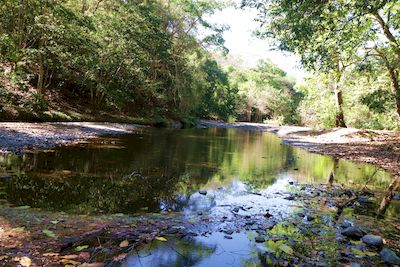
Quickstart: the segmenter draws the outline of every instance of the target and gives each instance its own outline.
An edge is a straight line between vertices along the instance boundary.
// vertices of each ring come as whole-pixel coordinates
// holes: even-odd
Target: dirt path
[[[144,126],[112,123],[72,122],[74,123],[67,122],[63,123],[0,123],[0,153],[6,153],[11,152],[18,153],[27,150],[38,148],[44,149],[54,147],[58,145],[68,144],[103,135],[112,135],[128,133],[138,128]]]
[[[316,131],[310,128],[294,126],[274,126],[265,124],[240,122],[231,124],[206,121],[200,121],[199,127],[211,127],[234,128],[249,130],[274,132],[282,138],[284,143],[301,147],[311,152],[330,155],[339,158],[344,158],[359,162],[363,162],[375,164],[390,172],[396,176],[400,176],[400,132],[380,130],[363,130],[351,128],[337,128],[323,131],[323,130]]]

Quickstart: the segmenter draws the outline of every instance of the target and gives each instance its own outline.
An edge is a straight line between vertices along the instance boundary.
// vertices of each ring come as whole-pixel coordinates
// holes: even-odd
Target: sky
[[[261,40],[254,36],[253,37],[252,31],[258,27],[258,23],[254,21],[256,14],[256,10],[228,8],[216,13],[210,17],[210,21],[221,24],[225,24],[231,27],[230,29],[224,33],[225,45],[229,50],[232,56],[239,56],[247,67],[252,67],[256,66],[257,61],[264,58],[269,58],[274,63],[284,70],[288,75],[293,76],[298,80],[300,80],[306,76],[306,72],[302,70],[298,61],[298,57],[292,54],[284,53],[280,51],[274,51],[272,47],[267,40]]]

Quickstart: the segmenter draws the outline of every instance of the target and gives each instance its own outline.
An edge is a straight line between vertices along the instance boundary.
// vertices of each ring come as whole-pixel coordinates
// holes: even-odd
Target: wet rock
[[[295,183],[293,181],[289,181],[289,184],[292,185]]]
[[[380,252],[380,254],[381,258],[385,261],[384,262],[389,264],[396,265],[400,265],[400,257],[397,256],[396,253],[389,249],[385,248]]]
[[[224,238],[227,239],[233,239],[233,237],[228,235],[225,235]]]
[[[347,237],[352,238],[356,238],[358,239],[364,236],[367,233],[364,230],[359,227],[355,226],[350,226],[352,227],[345,228],[345,229],[341,231],[341,234]]]
[[[372,204],[373,202],[372,200],[365,196],[358,196],[357,201],[361,204],[366,204],[364,205]]]
[[[261,243],[265,242],[265,238],[260,236],[259,236],[255,238],[255,242],[260,243]]]
[[[199,194],[203,195],[207,195],[207,191],[205,190],[199,190],[199,192],[198,190]]]
[[[295,200],[295,197],[293,195],[289,195],[291,196],[284,197],[284,199],[289,200]]]
[[[383,245],[383,240],[381,236],[373,235],[369,234],[362,237],[361,241],[368,245],[373,246],[375,246],[379,247]]]
[[[353,223],[349,221],[344,221],[341,225],[340,227],[344,229],[347,228],[348,228],[354,225],[353,224]]]
[[[305,218],[307,221],[311,221],[315,220],[315,216],[310,214],[309,214],[305,216]]]
[[[264,217],[269,218],[274,216],[268,212],[265,214],[264,213]]]
[[[230,230],[225,230],[224,233],[228,235],[232,235],[234,231],[229,229]]]

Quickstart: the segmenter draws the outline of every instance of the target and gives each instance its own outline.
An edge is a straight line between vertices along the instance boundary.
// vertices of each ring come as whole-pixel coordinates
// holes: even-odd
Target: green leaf
[[[25,205],[27,206],[23,206],[15,207],[15,209],[22,210],[31,208],[32,207]]]
[[[282,244],[279,246],[280,250],[281,250],[286,253],[290,255],[294,254],[293,253],[293,249],[289,246],[285,244]]]
[[[82,245],[84,246],[78,246],[74,249],[77,251],[78,251],[78,252],[88,248],[90,246],[86,245]]]
[[[57,238],[54,232],[50,230],[46,229],[42,231],[45,235],[49,237],[57,239],[55,238]]]

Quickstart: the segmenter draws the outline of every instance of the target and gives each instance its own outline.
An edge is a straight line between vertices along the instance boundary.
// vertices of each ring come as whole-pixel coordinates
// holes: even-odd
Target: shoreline
[[[281,138],[283,143],[293,146],[300,147],[312,153],[328,155],[337,158],[342,158],[358,162],[374,164],[382,168],[395,176],[400,176],[400,132],[381,130],[368,130],[349,128],[336,128],[329,130],[314,130],[308,127],[294,126],[277,126],[259,123],[249,123],[245,122],[229,123],[199,120],[196,128],[207,128],[211,127],[228,128],[275,133]],[[37,123],[15,122],[0,122],[0,154],[14,153],[18,154],[36,149],[48,149],[63,145],[69,145],[105,135],[118,135],[131,133],[146,125],[102,122],[53,122]]]
[[[347,159],[355,162],[375,164],[396,177],[400,177],[400,132],[385,130],[370,130],[350,128],[336,128],[328,130],[314,130],[308,127],[294,126],[277,126],[259,123],[253,123],[241,122],[229,124],[227,123],[213,122],[203,120],[199,122],[199,127],[205,128],[210,127],[231,128],[254,131],[269,132],[277,134],[285,144],[302,148],[309,152],[331,156],[337,158]]]

